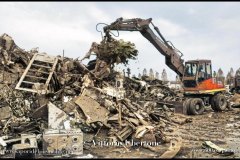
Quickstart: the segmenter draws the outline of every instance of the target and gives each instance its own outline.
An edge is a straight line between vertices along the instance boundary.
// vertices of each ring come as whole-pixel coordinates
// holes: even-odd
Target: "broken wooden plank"
[[[55,69],[58,62],[58,58],[56,57],[55,61],[52,67],[47,80],[45,84],[45,85],[46,90],[49,84]]]
[[[202,147],[205,148],[210,148],[216,151],[217,153],[222,154],[227,156],[230,155],[234,154],[234,152],[230,150],[225,149],[218,146],[210,141],[205,141],[204,143],[203,141]]]
[[[34,59],[36,58],[37,54],[34,54],[33,58],[32,58],[24,72],[21,77],[18,83],[15,88],[16,89],[20,89],[20,84],[21,86],[23,79],[24,81],[25,76],[30,68],[32,63],[33,63]]]
[[[182,142],[182,138],[178,137],[180,138],[174,139],[173,138],[170,142],[170,146],[167,151],[163,153],[160,157],[161,158],[165,158],[169,159],[170,158],[174,158],[180,150],[181,148]]]

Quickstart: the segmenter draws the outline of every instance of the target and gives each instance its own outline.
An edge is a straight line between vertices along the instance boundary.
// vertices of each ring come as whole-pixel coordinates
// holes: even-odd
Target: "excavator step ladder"
[[[24,72],[15,88],[16,89],[21,90],[38,93],[42,93],[42,94],[51,92],[51,90],[49,86],[49,84],[51,80],[58,61],[58,58],[41,53],[35,53],[27,67]]]

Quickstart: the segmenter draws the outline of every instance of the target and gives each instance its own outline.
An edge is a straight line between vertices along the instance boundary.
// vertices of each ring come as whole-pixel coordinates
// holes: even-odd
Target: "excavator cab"
[[[200,84],[205,81],[212,78],[212,72],[211,61],[209,60],[193,60],[191,61],[187,61],[185,64],[184,72],[183,77],[183,82],[184,88],[197,88],[199,85]]]
[[[192,61],[187,61],[185,64],[183,78],[182,76],[183,86],[186,94],[212,94],[219,91],[225,91],[224,82],[219,79],[215,78],[217,77],[212,77],[212,71],[211,60],[190,60]]]

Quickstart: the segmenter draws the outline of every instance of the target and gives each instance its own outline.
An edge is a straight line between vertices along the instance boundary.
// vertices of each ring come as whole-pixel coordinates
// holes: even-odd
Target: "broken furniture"
[[[51,87],[50,89],[49,84],[51,80],[58,61],[58,58],[56,57],[50,56],[46,54],[39,53],[35,53],[31,60],[20,79],[15,89],[27,91],[32,92],[39,93],[43,94],[51,92]]]
[[[116,136],[122,141],[123,141],[129,137],[133,132],[134,131],[134,127],[129,125],[125,127],[118,133],[116,133]]]

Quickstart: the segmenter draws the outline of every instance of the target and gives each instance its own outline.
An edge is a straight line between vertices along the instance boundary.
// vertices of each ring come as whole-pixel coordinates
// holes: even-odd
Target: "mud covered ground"
[[[190,117],[193,119],[192,123],[188,123],[174,127],[172,132],[167,135],[171,137],[178,136],[182,137],[182,145],[180,150],[174,158],[239,158],[240,156],[240,108],[233,108],[224,112],[218,113],[212,111],[211,107],[207,107],[205,112],[203,115],[195,116],[187,116],[176,114],[173,116],[179,119],[186,117]],[[128,146],[123,147],[109,146],[101,146],[97,145],[93,146],[90,150],[85,150],[84,153],[90,153],[96,157],[113,158],[144,158],[148,157],[151,158],[155,158],[159,157],[166,151],[170,144],[168,143],[153,147],[157,151],[151,151],[147,149],[142,146],[138,147]],[[222,148],[234,151],[234,155],[227,156],[217,153],[212,150],[204,149],[202,147],[202,143],[205,141],[210,141]]]

